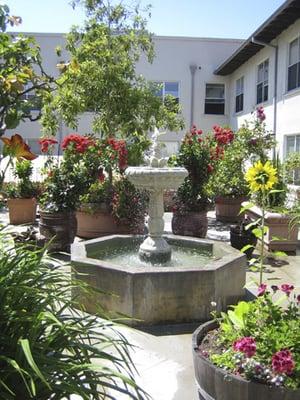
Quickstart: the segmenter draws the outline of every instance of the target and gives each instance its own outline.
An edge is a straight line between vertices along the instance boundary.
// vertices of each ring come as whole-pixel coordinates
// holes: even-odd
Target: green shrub
[[[144,399],[148,396],[135,384],[133,376],[134,368],[128,352],[128,342],[115,328],[113,323],[85,314],[78,309],[79,305],[70,298],[71,287],[78,284],[70,280],[69,276],[62,273],[59,267],[53,267],[42,251],[32,252],[19,248],[16,252],[7,239],[2,233],[0,244],[0,383],[0,399],[23,399],[69,399],[75,394],[84,399],[116,399],[119,393],[125,393],[128,399]]]

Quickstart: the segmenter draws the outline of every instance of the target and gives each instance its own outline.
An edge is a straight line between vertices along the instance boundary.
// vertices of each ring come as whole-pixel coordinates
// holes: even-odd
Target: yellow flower
[[[249,168],[245,175],[245,179],[246,179],[249,185],[252,192],[263,191],[270,190],[278,181],[276,168],[271,165],[270,161],[268,161],[264,164],[260,161],[259,161]]]

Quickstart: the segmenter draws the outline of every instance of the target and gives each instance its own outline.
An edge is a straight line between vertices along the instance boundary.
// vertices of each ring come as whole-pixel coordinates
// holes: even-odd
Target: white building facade
[[[247,119],[251,118],[251,113],[258,106],[265,106],[267,128],[275,133],[281,158],[291,151],[300,151],[300,0],[287,0],[248,40],[174,37],[154,37],[154,43],[156,56],[153,63],[149,64],[142,58],[136,66],[137,73],[143,75],[147,80],[162,83],[161,96],[172,94],[179,99],[187,129],[194,123],[204,131],[209,131],[214,124],[231,125],[235,130]],[[33,33],[40,46],[45,70],[51,75],[55,76],[59,73],[56,66],[59,62],[68,60],[68,54],[64,53],[58,58],[55,51],[56,46],[64,47],[65,40],[63,34]],[[8,135],[17,132],[26,139],[34,152],[39,153],[38,139],[41,134],[41,128],[38,122],[25,122]],[[167,153],[176,152],[184,132],[168,132],[164,137]],[[90,132],[91,113],[85,113],[79,120],[78,132],[83,134]],[[56,137],[60,140],[72,131],[62,123]]]

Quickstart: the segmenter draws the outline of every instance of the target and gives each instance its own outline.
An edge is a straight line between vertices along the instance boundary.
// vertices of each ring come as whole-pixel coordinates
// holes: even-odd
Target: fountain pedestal
[[[155,264],[167,262],[171,257],[171,249],[169,245],[162,236],[164,231],[164,223],[163,216],[164,212],[163,203],[163,193],[165,189],[177,189],[187,175],[186,169],[181,168],[155,167],[149,166],[151,167],[127,167],[126,174],[128,178],[137,188],[149,190],[149,216],[148,223],[149,235],[141,245],[139,249],[139,255],[141,259]]]
[[[164,229],[164,223],[163,216],[164,212],[163,203],[163,189],[159,189],[156,190],[152,189],[149,193],[150,196],[149,201],[149,214],[148,225],[149,235],[145,240],[140,246],[139,251],[139,255],[142,260],[149,261],[152,263],[163,263],[169,261],[171,257],[171,248],[164,238],[162,236]]]

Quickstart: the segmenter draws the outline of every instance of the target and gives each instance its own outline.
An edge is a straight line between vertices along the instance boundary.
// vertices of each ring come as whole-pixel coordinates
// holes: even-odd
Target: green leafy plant
[[[245,141],[240,136],[238,131],[234,136],[233,140],[223,147],[223,151],[215,163],[213,172],[210,177],[206,187],[207,192],[210,197],[216,197],[220,196],[225,197],[244,197],[248,194],[249,190],[247,183],[244,176],[245,170],[245,164],[248,154],[248,149],[245,145]]]
[[[0,354],[1,375],[0,380],[0,397],[4,399],[71,399],[75,394],[84,399],[115,399],[120,394],[126,395],[128,399],[146,399],[147,395],[134,382],[134,366],[129,355],[129,343],[110,321],[85,314],[76,300],[70,297],[71,291],[79,285],[75,280],[70,281],[70,276],[65,274],[57,263],[47,257],[42,250],[33,252],[20,248],[16,253],[7,236],[1,234],[0,249],[0,311],[1,315]],[[81,283],[80,290],[90,290]]]
[[[300,153],[296,152],[293,152],[289,154],[284,163],[283,168],[286,181],[291,184],[296,184],[296,185],[300,183],[299,173],[300,169]]]
[[[215,313],[219,326],[215,337],[216,346],[206,354],[214,364],[232,373],[243,377],[247,379],[270,385],[281,386],[291,389],[300,389],[300,352],[299,343],[300,313],[300,295],[293,294],[294,285],[283,284],[279,287],[274,285],[269,288],[265,284],[261,284],[258,289],[258,298],[250,303],[240,302],[226,313],[221,313],[219,318]],[[276,300],[274,295],[281,292],[283,296]],[[283,300],[287,300],[287,307],[280,305]]]
[[[6,188],[7,197],[11,198],[32,198],[38,196],[38,185],[31,181],[31,177],[33,169],[31,161],[27,160],[16,161],[14,172],[13,173],[15,178],[18,180],[17,183],[8,185]]]
[[[176,102],[164,101],[156,95],[151,84],[136,73],[136,64],[142,54],[151,63],[154,55],[151,36],[147,30],[147,23],[148,9],[142,10],[136,2],[128,6],[122,2],[73,0],[73,6],[84,6],[88,18],[82,28],[73,27],[67,38],[66,49],[70,55],[70,61],[66,63],[60,63],[59,67],[61,74],[57,81],[56,91],[45,95],[42,121],[44,128],[48,133],[56,134],[60,118],[70,127],[77,129],[79,115],[87,111],[93,112],[92,129],[94,133],[99,133],[102,137],[119,136],[125,138],[137,135],[144,135],[155,127],[166,128],[175,131],[183,128],[183,120],[180,114],[180,107]]]
[[[174,212],[182,213],[183,214],[190,211],[197,211],[206,210],[209,203],[208,197],[205,188],[210,174],[213,170],[211,154],[211,144],[212,138],[208,135],[204,137],[202,135],[202,131],[193,126],[189,132],[185,136],[180,147],[179,152],[176,156],[172,156],[169,161],[169,165],[185,167],[188,171],[188,175],[181,186],[179,187],[175,196],[174,205]]]
[[[33,121],[41,117],[39,112],[33,115],[32,110],[37,110],[41,105],[41,99],[42,93],[49,93],[51,89],[51,83],[55,80],[47,74],[43,68],[39,47],[33,37],[26,36],[21,34],[12,34],[6,33],[7,26],[18,26],[22,21],[21,17],[11,15],[8,5],[2,4],[0,7],[0,106],[0,136],[3,135],[6,129],[14,129],[19,125],[20,121],[25,119]]]

